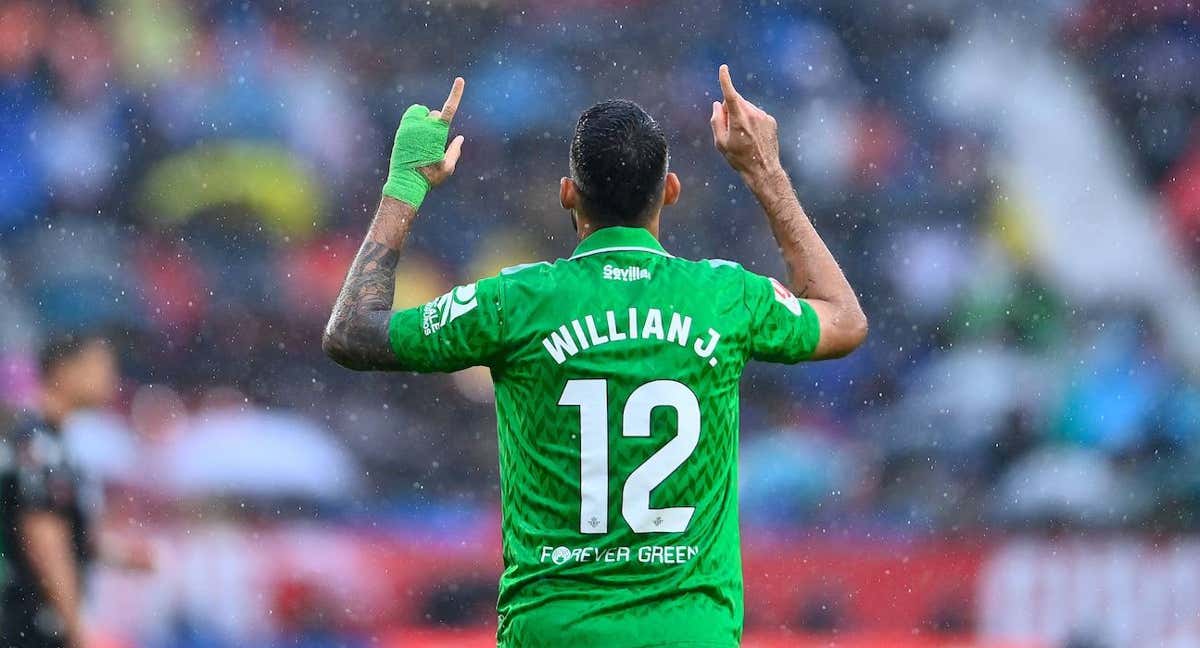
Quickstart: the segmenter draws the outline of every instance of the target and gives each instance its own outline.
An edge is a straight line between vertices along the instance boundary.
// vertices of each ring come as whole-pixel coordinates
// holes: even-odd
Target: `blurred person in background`
[[[4,648],[76,648],[83,645],[84,632],[80,613],[84,572],[94,556],[119,566],[148,569],[152,561],[147,546],[99,540],[91,521],[92,510],[81,475],[64,442],[62,428],[74,412],[107,406],[114,396],[119,380],[116,354],[108,340],[96,335],[66,335],[50,340],[40,352],[41,385],[38,412],[29,411],[13,421],[4,438],[5,462],[0,462],[0,548],[9,576],[0,599],[0,645]]]

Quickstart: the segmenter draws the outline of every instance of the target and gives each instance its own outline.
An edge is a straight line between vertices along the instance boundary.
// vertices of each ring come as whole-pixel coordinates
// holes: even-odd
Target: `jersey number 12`
[[[699,440],[700,410],[697,398],[687,386],[673,380],[656,380],[642,385],[631,393],[624,407],[622,433],[624,437],[650,437],[651,411],[657,407],[671,407],[677,412],[678,427],[676,436],[632,472],[624,485],[622,496],[622,515],[635,533],[681,532],[687,529],[695,507],[650,508],[650,492],[668,478],[693,452]],[[587,534],[602,534],[608,532],[608,414],[607,381],[602,379],[581,379],[567,381],[558,405],[580,407],[581,453],[580,457],[581,481],[580,532]]]

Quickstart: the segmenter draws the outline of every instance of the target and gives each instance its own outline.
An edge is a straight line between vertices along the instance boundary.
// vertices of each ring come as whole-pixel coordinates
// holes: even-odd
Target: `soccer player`
[[[718,73],[724,101],[713,103],[711,125],[716,146],[762,205],[789,270],[791,287],[724,260],[688,261],[671,255],[659,242],[662,209],[678,201],[681,181],[669,171],[667,143],[661,126],[632,101],[605,101],[590,108],[579,118],[570,147],[570,176],[560,180],[560,204],[570,212],[581,241],[569,258],[508,268],[496,276],[461,286],[422,307],[392,311],[396,264],[425,194],[451,176],[460,157],[462,136],[444,146],[465,85],[459,78],[440,112],[413,105],[401,119],[380,204],[338,299],[323,338],[324,349],[336,362],[353,369],[448,372],[479,364],[491,368],[496,390],[501,480],[504,570],[500,583],[498,644],[516,647],[737,646],[743,615],[737,504],[738,387],[744,366],[751,359],[788,363],[844,356],[864,341],[868,324],[853,291],[802,209],[780,162],[775,120],[735,90],[726,65]]]
[[[80,610],[83,575],[93,556],[121,568],[149,569],[153,560],[149,546],[132,540],[118,541],[115,537],[99,538],[88,514],[81,477],[67,451],[61,432],[65,420],[79,410],[105,406],[115,393],[119,380],[116,356],[109,342],[98,336],[62,335],[51,340],[40,350],[41,380],[40,411],[27,413],[0,436],[0,569],[9,573],[9,579],[0,590],[0,648],[78,648],[84,641]]]

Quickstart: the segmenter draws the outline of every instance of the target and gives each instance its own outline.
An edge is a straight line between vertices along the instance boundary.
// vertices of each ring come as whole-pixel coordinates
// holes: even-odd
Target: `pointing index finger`
[[[450,124],[458,108],[463,92],[466,83],[462,77],[456,77],[454,81],[449,95],[444,104],[439,117],[443,121]]]
[[[727,110],[735,109],[737,101],[740,100],[740,96],[734,87],[731,78],[728,65],[722,64],[719,69],[719,79]]]

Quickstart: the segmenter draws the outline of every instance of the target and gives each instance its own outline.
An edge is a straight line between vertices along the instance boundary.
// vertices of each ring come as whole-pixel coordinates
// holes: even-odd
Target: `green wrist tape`
[[[428,180],[416,169],[439,162],[444,157],[450,124],[429,116],[430,111],[427,107],[417,104],[409,107],[403,115],[395,136],[388,177],[381,193],[418,208],[430,188]]]

